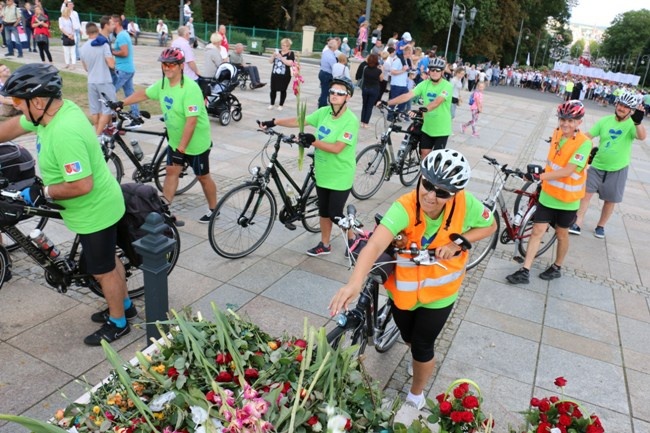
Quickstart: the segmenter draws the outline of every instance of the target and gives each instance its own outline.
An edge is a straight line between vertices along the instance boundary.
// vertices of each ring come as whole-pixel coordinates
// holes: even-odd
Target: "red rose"
[[[550,401],[546,399],[542,399],[540,402],[539,406],[539,410],[542,412],[547,412],[551,407]]]
[[[167,372],[167,376],[170,378],[175,379],[177,378],[179,374],[178,370],[174,367],[170,367]]]
[[[560,401],[559,397],[555,396],[551,396],[549,399],[550,402],[553,403],[558,403],[556,402]]]
[[[571,425],[572,418],[569,415],[563,414],[559,416],[558,420],[558,424],[563,426],[567,427]]]
[[[571,414],[573,417],[578,418],[582,418],[582,413],[579,409],[577,405],[576,406],[575,405]]]
[[[344,428],[346,431],[350,431],[352,427],[351,419],[347,419],[347,420],[346,424]]]
[[[248,368],[244,370],[245,379],[250,382],[256,380],[259,376],[259,374],[257,370],[253,368]]]
[[[226,371],[223,371],[219,373],[215,379],[218,382],[231,382],[233,379],[233,375],[230,373]]]
[[[442,401],[439,405],[441,415],[448,415],[451,413],[452,407],[451,403],[447,401]]]
[[[319,422],[318,416],[314,415],[307,420],[307,424],[310,426],[313,426]]]
[[[210,401],[208,402],[216,403],[216,393],[213,391],[211,390],[206,393],[206,400]]]
[[[541,422],[548,422],[548,416],[544,413],[539,413],[539,418]]]
[[[303,357],[302,353],[300,353],[295,357],[297,358],[295,358],[297,362],[302,362],[303,358]]]
[[[287,382],[285,382],[283,386],[282,393],[286,394],[291,388],[291,384],[288,380]]]
[[[560,415],[564,414],[568,414],[571,409],[571,406],[569,402],[561,402],[556,404],[556,407]]]
[[[459,386],[454,389],[453,393],[456,398],[460,398],[467,394],[469,390],[469,384],[465,383],[461,383]]]
[[[438,402],[441,403],[445,400],[445,394],[440,394],[435,397]]]
[[[474,416],[472,412],[467,411],[463,411],[462,413],[461,411],[462,417],[462,421],[468,423],[470,423],[474,421]]]
[[[546,423],[542,422],[544,423],[540,423],[537,428],[536,433],[549,433],[552,426],[550,423]]]
[[[567,384],[567,380],[564,377],[560,376],[555,379],[554,384],[559,387],[563,387]]]
[[[489,423],[489,419],[485,419],[482,423],[483,427],[488,427]],[[491,421],[491,426],[489,426],[493,429],[495,425],[495,422],[493,418]]]
[[[470,410],[479,407],[479,403],[478,398],[472,395],[469,395],[464,398],[462,402],[463,407]]]
[[[297,339],[294,343],[294,345],[301,348],[301,349],[305,349],[307,347],[307,343],[305,340],[301,339]]]
[[[537,398],[535,398],[533,397],[530,402],[530,406],[534,407],[538,407],[540,403],[540,400]]]
[[[233,360],[232,356],[228,353],[220,353],[216,356],[215,360],[217,364],[222,365],[228,364]]]
[[[450,415],[451,420],[455,423],[459,423],[462,422],[463,417],[462,412],[458,411],[452,411]]]

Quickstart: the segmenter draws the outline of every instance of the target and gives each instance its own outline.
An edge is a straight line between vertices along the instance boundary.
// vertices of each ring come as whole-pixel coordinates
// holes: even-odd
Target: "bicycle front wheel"
[[[42,230],[45,226],[48,220],[48,217],[40,217],[33,216],[29,217],[26,217],[17,223],[16,224],[17,228],[23,233],[28,235],[32,230],[37,229]],[[20,247],[11,236],[6,232],[2,237],[2,242],[7,251],[11,252],[16,250],[20,248]]]
[[[400,334],[399,330],[396,324],[392,319],[392,309],[393,303],[391,299],[387,298],[386,302],[378,311],[375,319],[374,336],[374,345],[377,352],[383,353],[389,350],[399,338]]]
[[[517,234],[518,238],[518,249],[520,254],[525,258],[528,247],[528,243],[533,229],[533,219],[537,206],[535,205],[529,209],[529,210],[523,218]],[[538,257],[547,251],[553,244],[556,240],[555,230],[549,225],[540,242],[540,245],[535,257]]]
[[[175,195],[180,195],[188,191],[196,184],[198,180],[189,166],[185,164],[179,176],[179,180]],[[162,192],[164,181],[166,174],[166,165],[167,167],[166,159],[168,150],[166,149],[161,152],[154,164],[154,168],[153,169],[155,184],[159,191]]]
[[[365,148],[357,155],[356,162],[356,171],[351,193],[354,197],[360,200],[364,200],[373,196],[380,188],[385,178],[388,168],[388,160],[386,152],[381,144],[375,144]]]
[[[405,186],[410,186],[414,184],[418,178],[420,171],[420,153],[417,145],[410,147],[408,154],[406,154],[400,172],[400,182]]]
[[[305,190],[304,196],[305,198],[301,205],[302,223],[306,230],[313,233],[318,233],[321,231],[320,224],[319,205],[315,182],[312,181]]]
[[[494,217],[497,227],[495,232],[490,236],[472,244],[472,247],[469,251],[469,255],[466,267],[466,270],[470,270],[476,266],[490,254],[496,247],[500,232],[500,219],[496,209],[492,212]]]
[[[216,253],[223,257],[233,259],[245,257],[257,249],[266,239],[270,233],[276,217],[276,204],[274,196],[268,189],[263,189],[257,184],[243,184],[226,193],[219,202],[211,217],[208,230],[210,245]]]
[[[124,172],[123,164],[121,160],[115,153],[111,153],[111,154],[106,161],[112,176],[120,183],[123,176]]]

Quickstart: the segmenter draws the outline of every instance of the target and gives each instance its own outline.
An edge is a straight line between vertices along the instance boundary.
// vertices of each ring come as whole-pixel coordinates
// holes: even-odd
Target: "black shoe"
[[[91,346],[100,346],[103,339],[110,343],[126,335],[130,332],[130,327],[128,323],[124,328],[120,328],[110,321],[105,322],[100,329],[94,333],[88,336],[84,339],[84,343]]]
[[[96,323],[104,323],[108,322],[109,318],[109,308],[105,309],[105,310],[95,313],[91,316],[91,320]],[[129,308],[125,310],[125,316],[127,320],[135,318],[137,315],[137,311],[136,307],[133,303]]]
[[[7,53],[3,56],[7,57],[14,56],[14,54],[12,53]]]
[[[144,119],[143,119],[140,117],[134,117],[129,124],[125,126],[122,126],[126,129],[133,129],[140,128],[144,123]]]
[[[512,274],[507,276],[506,279],[509,283],[514,284],[527,284],[530,282],[529,279],[529,270],[526,270],[528,269],[522,267],[522,268]]]
[[[209,223],[213,212],[215,211],[213,210],[209,210],[208,212],[201,217],[199,218],[198,222],[201,223],[205,224]],[[215,218],[219,216],[220,212],[218,212],[215,216]]]
[[[561,269],[554,264],[547,269],[539,275],[540,278],[544,280],[551,280],[562,277],[561,276]]]

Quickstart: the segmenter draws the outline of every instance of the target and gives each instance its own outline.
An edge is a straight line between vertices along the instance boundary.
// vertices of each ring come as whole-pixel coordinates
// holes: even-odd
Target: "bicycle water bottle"
[[[513,224],[518,227],[521,223],[524,215],[525,210],[523,206],[521,206],[518,211],[514,218]]]
[[[133,139],[132,138],[131,143],[130,143],[133,149],[133,152],[138,161],[142,160],[144,156],[144,154],[137,140]]]
[[[286,193],[289,199],[292,206],[294,206],[297,204],[298,200],[295,193],[294,189],[292,188],[291,184],[287,183],[285,186]]]
[[[408,139],[410,138],[406,134],[400,144],[397,155],[398,160],[402,158],[405,152],[408,145]]]
[[[45,234],[45,233],[38,229],[35,229],[30,233],[30,237],[33,242],[51,258],[53,259],[57,258],[60,254],[59,250],[53,243]]]

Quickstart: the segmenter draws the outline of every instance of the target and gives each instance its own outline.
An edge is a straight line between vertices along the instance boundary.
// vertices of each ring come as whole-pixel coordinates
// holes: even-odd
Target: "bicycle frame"
[[[115,147],[116,142],[136,168],[136,172],[141,173],[145,181],[150,181],[154,178],[153,167],[159,157],[163,148],[163,144],[168,138],[166,126],[162,132],[143,130],[138,130],[137,133],[140,134],[155,136],[159,136],[160,140],[158,144],[155,152],[150,162],[143,164],[138,159],[130,148],[123,139],[120,132],[127,131],[121,127],[122,123],[121,119],[115,129],[115,130],[111,135],[111,139],[105,145],[111,154]],[[110,154],[109,152],[106,156],[107,158]]]

